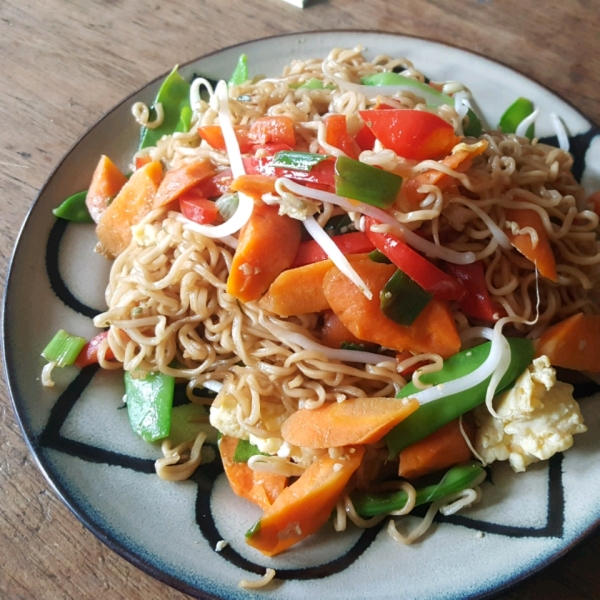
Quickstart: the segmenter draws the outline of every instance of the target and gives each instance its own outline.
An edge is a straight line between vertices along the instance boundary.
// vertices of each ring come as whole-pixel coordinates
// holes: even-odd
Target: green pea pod
[[[437,484],[430,485],[417,490],[415,506],[438,501],[448,496],[462,491],[480,483],[485,472],[479,463],[473,462],[452,467]],[[408,499],[408,495],[403,489],[392,492],[378,493],[356,492],[351,495],[354,507],[361,517],[368,518],[403,509]]]
[[[444,425],[484,402],[488,386],[491,376],[469,389],[422,405],[406,419],[394,427],[384,438],[391,456],[395,456],[405,448],[435,432]],[[491,341],[461,352],[445,360],[443,367],[440,371],[423,375],[420,381],[437,386],[469,374],[481,366],[488,356],[491,348]],[[510,387],[533,360],[534,348],[531,340],[519,338],[507,338],[511,351],[511,358],[509,366],[497,388],[496,393],[500,393]],[[418,391],[411,381],[398,394],[399,398],[409,397]]]
[[[190,403],[174,407],[171,412],[171,424],[169,434],[169,439],[173,447],[185,442],[195,439],[200,432],[204,430],[207,434],[207,442],[216,443],[216,430],[209,425],[208,420],[208,411],[204,406],[199,404]]]
[[[426,83],[392,72],[380,72],[361,78],[361,84],[371,86],[403,86],[414,89],[415,93],[418,93],[425,98],[427,105],[437,107],[446,104],[454,107],[454,99],[450,96],[439,91]],[[467,122],[463,124],[464,135],[476,137],[480,136],[482,131],[482,125],[480,119],[472,109],[469,109],[467,113]]]
[[[386,171],[347,157],[341,156],[336,159],[335,170],[335,190],[338,195],[356,200],[381,208],[388,208],[394,204],[402,183],[402,178],[394,173]]]
[[[427,305],[434,295],[426,291],[406,274],[398,268],[382,289],[380,295],[380,305],[382,313],[390,319],[404,326],[410,326]]]
[[[324,86],[323,81],[315,78],[312,78],[301,84],[290,84],[290,87],[293,89],[323,90],[323,89],[334,90],[336,86],[330,85]]]
[[[159,103],[162,105],[164,116],[162,124],[152,130],[142,126],[141,132],[140,149],[152,146],[156,146],[157,142],[165,135],[170,135],[177,131],[184,131],[180,128],[184,125],[182,114],[185,108],[190,109],[190,85],[178,72],[176,66],[163,82],[158,93],[153,106]],[[150,119],[156,118],[156,113],[153,107],[151,110]],[[191,120],[191,111],[189,114]]]
[[[249,79],[247,61],[247,55],[241,54],[239,58],[236,66],[228,83],[230,85],[240,85]]]
[[[184,106],[181,110],[179,123],[176,128],[176,132],[188,132],[190,128],[192,117],[192,109],[188,106]]]
[[[319,154],[307,152],[293,151],[279,151],[273,156],[272,166],[286,168],[308,172],[316,165],[329,158],[329,156],[324,154]]]
[[[134,377],[130,372],[125,371],[125,384],[128,414],[131,426],[134,432],[141,436],[146,442],[152,442],[169,436],[171,427],[171,416],[175,383],[174,377],[159,373],[148,373],[144,378]]]
[[[56,208],[52,212],[56,217],[75,222],[82,223],[94,223],[86,204],[87,191],[81,191],[69,197],[65,200]]]
[[[499,126],[500,130],[504,133],[515,133],[520,123],[526,118],[534,112],[534,106],[532,102],[526,98],[520,97],[507,109],[500,119]],[[527,128],[526,135],[529,139],[533,139],[535,132],[535,127],[533,123]]]
[[[258,455],[262,455],[265,453],[260,452],[259,448],[255,445],[251,443],[247,440],[240,439],[236,447],[234,454],[233,461],[240,463],[247,463],[249,459],[253,456]]]

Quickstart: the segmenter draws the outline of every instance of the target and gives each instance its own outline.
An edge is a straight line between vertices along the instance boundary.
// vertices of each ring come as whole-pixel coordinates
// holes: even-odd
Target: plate
[[[396,545],[381,527],[335,534],[327,524],[320,533],[284,555],[269,560],[245,545],[243,533],[258,518],[257,509],[232,494],[216,461],[207,460],[190,481],[173,484],[154,476],[153,463],[161,451],[135,438],[122,408],[123,386],[120,373],[70,368],[55,371],[56,386],[50,389],[40,386],[41,350],[59,327],[88,338],[95,333],[91,318],[103,308],[109,263],[93,253],[95,237],[92,225],[74,225],[55,219],[50,210],[71,194],[87,187],[100,153],[106,154],[125,170],[138,142],[139,130],[129,111],[133,101],[152,102],[162,76],[123,101],[87,132],[66,155],[43,188],[24,225],[12,261],[5,297],[4,328],[5,369],[17,417],[39,467],[74,514],[111,548],[153,576],[191,595],[232,599],[254,597],[256,593],[238,588],[239,579],[259,578],[268,566],[276,569],[278,584],[270,586],[269,598],[392,598],[398,594],[415,599],[478,597],[488,596],[536,571],[566,551],[600,522],[600,498],[596,483],[600,477],[600,461],[589,459],[599,453],[600,403],[581,402],[589,432],[576,438],[575,448],[517,476],[502,464],[493,469],[494,485],[488,485],[482,503],[456,516],[438,519],[433,533],[411,547]],[[276,76],[292,58],[324,57],[331,48],[362,45],[368,58],[381,53],[407,57],[434,80],[459,79],[469,87],[487,124],[496,124],[505,108],[519,96],[527,97],[542,109],[536,132],[543,138],[555,136],[549,113],[558,113],[568,130],[575,158],[574,171],[589,191],[600,188],[600,130],[562,99],[524,76],[474,53],[422,39],[374,32],[340,31],[296,34],[254,41],[222,50],[182,66],[181,73],[188,78],[196,72],[215,79],[230,75],[240,53],[247,53],[252,72]],[[218,553],[214,547],[221,538],[230,544]]]

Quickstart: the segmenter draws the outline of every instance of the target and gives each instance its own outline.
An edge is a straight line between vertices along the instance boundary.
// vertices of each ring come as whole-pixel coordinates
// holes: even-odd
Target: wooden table
[[[3,283],[14,241],[31,203],[58,160],[87,128],[123,97],[178,63],[235,43],[286,32],[341,28],[376,29],[428,37],[479,52],[528,74],[567,99],[594,121],[600,124],[600,45],[598,41],[599,10],[596,0],[428,0],[369,0],[316,0],[302,11],[279,0],[246,0],[145,2],[140,0],[3,0],[0,4],[0,128],[1,278]],[[3,381],[0,390],[0,598],[181,598],[186,597],[149,577],[116,555],[87,531],[56,497],[35,466],[16,422]],[[503,596],[507,598],[598,598],[600,538],[596,533],[553,565]]]

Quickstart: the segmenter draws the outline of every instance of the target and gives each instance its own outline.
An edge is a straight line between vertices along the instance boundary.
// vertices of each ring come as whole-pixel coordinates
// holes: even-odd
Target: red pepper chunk
[[[371,231],[371,226],[378,223],[369,217],[366,224],[366,232],[369,239],[379,251],[383,253],[388,259],[426,291],[432,293],[440,300],[448,300],[460,301],[467,292],[461,282],[438,268],[399,239],[391,234]]]
[[[100,344],[108,337],[108,331],[104,331],[93,338],[83,347],[74,363],[77,367],[82,368],[98,362],[98,351]],[[108,347],[105,354],[105,358],[108,360],[114,359],[114,352]]]
[[[360,111],[361,117],[384,147],[392,150],[401,157],[418,161],[441,158],[450,153],[452,149],[461,139],[454,135],[453,126],[435,114],[424,111],[405,109],[376,109]]]
[[[371,252],[375,247],[364,232],[351,232],[349,233],[335,236],[331,238],[343,254],[359,254]],[[328,259],[329,258],[324,250],[313,240],[308,240],[301,243],[297,254],[291,268],[299,267]]]
[[[218,209],[215,203],[203,196],[201,190],[194,188],[181,195],[179,199],[180,209],[181,213],[188,219],[200,224],[211,224],[218,218]]]
[[[209,144],[212,148],[223,151],[226,150],[225,140],[220,126],[218,125],[199,126],[198,131],[199,136]],[[246,126],[234,126],[234,132],[240,148],[240,153],[246,153],[251,151],[255,143],[249,138],[249,128]]]
[[[461,282],[466,290],[466,294],[459,302],[460,310],[467,315],[484,321],[493,322],[506,314],[503,308],[491,300],[487,287],[485,279],[484,265],[480,260],[471,264],[465,265],[459,265],[447,262],[444,268],[446,272]]]
[[[347,129],[346,115],[336,114],[328,116],[325,120],[326,128],[326,137],[325,141],[332,146],[344,152],[349,157],[355,159],[358,157],[355,149],[354,142]]]

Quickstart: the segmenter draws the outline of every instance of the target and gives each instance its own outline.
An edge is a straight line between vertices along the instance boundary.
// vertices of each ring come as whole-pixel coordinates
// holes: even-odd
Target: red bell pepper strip
[[[359,130],[355,137],[355,141],[360,149],[362,151],[369,150],[373,150],[375,144],[376,138],[370,128],[364,123]]]
[[[349,157],[355,159],[358,157],[354,146],[354,142],[347,129],[346,115],[336,114],[328,116],[325,120],[326,128],[326,136],[325,141],[332,146],[339,149]]]
[[[356,254],[367,253],[373,250],[374,246],[365,233],[361,232],[351,232],[349,233],[335,236],[331,238],[332,240],[344,254]],[[291,267],[294,268],[321,261],[326,260],[328,257],[324,250],[313,240],[308,240],[301,243],[297,254]]]
[[[503,308],[492,301],[488,291],[485,279],[484,266],[480,260],[471,264],[465,265],[459,265],[451,263],[446,263],[444,268],[447,273],[463,283],[466,293],[464,297],[459,301],[459,305],[462,312],[468,316],[490,322],[496,321],[502,316],[506,314]]]
[[[108,331],[104,331],[93,338],[82,348],[74,364],[80,368],[83,368],[87,366],[98,362],[98,349],[100,345],[108,336]],[[114,359],[114,352],[108,347],[105,354],[105,358],[108,360]]]
[[[372,231],[371,226],[378,223],[372,218],[367,218],[366,227],[367,236],[378,250],[426,291],[432,293],[440,300],[451,300],[458,301],[466,295],[466,289],[461,282],[438,268],[395,236],[387,233],[380,233]]]
[[[296,142],[292,119],[286,116],[268,116],[255,119],[250,125],[234,126],[234,131],[242,154],[252,151],[256,146],[264,146],[268,144],[282,144],[286,147],[294,147]],[[224,137],[220,126],[216,125],[199,126],[198,135],[212,147],[219,150],[226,150]]]
[[[204,140],[214,149],[225,151],[226,147],[224,137],[220,125],[209,125],[207,126],[202,126],[198,128],[198,135]],[[250,131],[248,126],[234,126],[234,130],[240,149],[240,153],[245,153],[250,152],[255,144],[255,142],[251,140],[249,135]]]
[[[309,171],[305,171],[273,166],[273,159],[269,156],[263,157],[243,157],[243,163],[246,175],[255,175],[260,174],[275,177],[283,177],[311,186],[318,186],[324,189],[333,189],[335,185],[335,159],[329,158],[316,165]],[[203,182],[195,188],[204,198],[213,198],[224,194],[230,191],[230,187],[233,181],[233,176],[230,169],[226,169]]]
[[[460,138],[456,137],[452,126],[435,114],[424,111],[405,109],[376,109],[360,111],[361,117],[384,147],[392,150],[401,157],[419,161],[430,159],[442,158],[451,152],[452,148],[459,142]]]
[[[219,212],[215,202],[210,200],[203,196],[201,190],[194,188],[182,194],[179,198],[180,210],[183,215],[190,220],[200,224],[211,224],[217,219]]]
[[[149,155],[142,155],[144,156],[139,156],[135,158],[135,169],[137,170],[141,168],[150,162],[152,162],[152,157]]]

